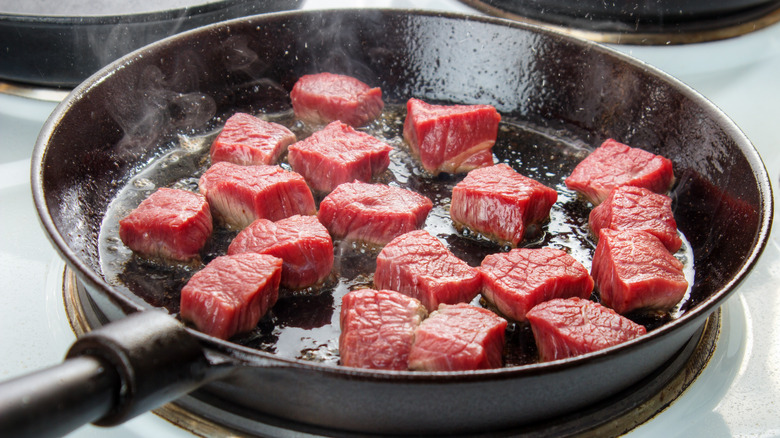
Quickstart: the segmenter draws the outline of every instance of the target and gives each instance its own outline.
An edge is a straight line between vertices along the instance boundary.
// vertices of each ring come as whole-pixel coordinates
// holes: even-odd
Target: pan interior
[[[216,133],[200,136],[180,136],[177,144],[144,167],[129,180],[109,206],[100,232],[99,247],[102,273],[113,287],[140,297],[153,306],[166,308],[172,314],[179,313],[179,292],[191,275],[217,256],[226,254],[228,246],[237,233],[218,225],[199,263],[186,265],[150,261],[134,255],[118,238],[118,222],[159,187],[173,187],[197,192],[199,178],[211,164],[207,153]],[[242,345],[293,359],[305,359],[337,366],[340,304],[344,293],[357,288],[371,288],[379,248],[349,241],[335,241],[336,261],[332,276],[323,286],[301,291],[281,291],[282,297],[255,329],[231,340]],[[532,248],[551,247],[564,250],[589,269],[595,246],[587,225],[590,205],[565,186],[564,180],[588,151],[574,139],[558,137],[559,133],[548,133],[519,121],[504,118],[494,151],[496,161],[510,165],[519,172],[557,190],[558,200],[552,209],[550,221],[528,236],[521,246]],[[448,214],[452,189],[465,175],[443,175],[432,177],[422,172],[402,139],[405,108],[403,104],[389,104],[381,117],[362,130],[394,146],[390,169],[377,178],[377,182],[406,188],[426,196],[434,202],[434,208],[423,227],[443,241],[454,254],[471,265],[479,266],[485,255],[510,249],[454,226]],[[536,363],[536,348],[528,324],[512,323],[505,354],[505,367]],[[682,315],[682,309],[694,304],[686,299],[669,313],[636,313],[630,317],[652,329]],[[286,125],[302,140],[321,126],[308,126],[295,118],[291,111],[262,115],[265,119]],[[685,263],[688,280],[693,284],[693,256],[687,244],[676,256]],[[490,307],[479,295],[472,304]],[[285,159],[281,166],[291,170]]]
[[[657,71],[597,46],[530,27],[468,17],[386,11],[350,11],[313,14],[282,14],[237,21],[184,34],[124,58],[83,84],[59,107],[42,135],[40,185],[44,202],[42,216],[51,218],[50,232],[65,258],[99,293],[126,306],[164,305],[176,313],[175,291],[138,297],[127,279],[118,287],[121,269],[107,268],[110,237],[101,240],[101,229],[112,227],[106,213],[123,188],[137,184],[140,173],[179,145],[199,150],[230,115],[240,110],[272,118],[289,115],[288,91],[300,75],[322,71],[341,72],[382,88],[386,101],[399,105],[411,96],[434,102],[493,104],[505,120],[496,159],[511,162],[553,186],[591,149],[610,137],[670,158],[674,163],[677,183],[672,193],[679,228],[686,238],[693,268],[693,285],[689,297],[680,308],[678,321],[701,316],[697,311],[722,299],[763,247],[769,220],[768,180],[751,145],[719,111],[701,97]],[[456,237],[449,245],[472,264],[496,248],[478,239]],[[385,117],[375,129],[389,129],[388,140],[397,142],[397,118]],[[268,341],[262,327],[244,341],[257,347]],[[152,285],[181,282],[188,274],[186,270],[176,278],[148,277]],[[390,178],[401,179],[404,172],[413,174],[403,156]],[[557,244],[554,237],[564,234],[548,228],[537,243]],[[586,210],[587,206],[574,198],[561,203],[560,209]],[[573,238],[582,241],[583,255],[593,247],[581,228]],[[337,295],[319,294],[310,300],[335,300]],[[196,163],[195,174],[202,170],[203,162]],[[445,185],[457,181],[443,176]]]

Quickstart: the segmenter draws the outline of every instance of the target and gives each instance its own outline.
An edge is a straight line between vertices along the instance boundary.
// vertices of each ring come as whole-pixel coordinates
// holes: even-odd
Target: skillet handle
[[[5,382],[0,384],[0,435],[19,437],[61,436],[89,422],[103,426],[116,425],[177,398],[197,388],[222,372],[210,366],[200,343],[177,321],[166,313],[158,310],[150,310],[134,314],[88,333],[74,343],[62,364]]]

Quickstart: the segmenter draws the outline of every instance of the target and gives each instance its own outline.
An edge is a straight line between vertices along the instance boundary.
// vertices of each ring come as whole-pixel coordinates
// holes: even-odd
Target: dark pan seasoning
[[[175,355],[165,372],[140,368],[127,373],[153,392],[127,395],[137,401],[128,417],[188,394],[203,401],[191,410],[243,430],[250,419],[271,419],[355,434],[482,434],[520,428],[585,410],[654,377],[697,338],[706,320],[744,280],[767,244],[774,209],[770,181],[756,150],[728,117],[700,95],[660,71],[600,46],[505,20],[434,12],[390,10],[333,10],[260,15],[209,26],[156,43],[106,69],[76,88],[44,125],[32,157],[32,193],[42,226],[82,287],[78,289],[99,313],[92,322],[102,330],[127,336],[173,336],[195,346],[191,355]],[[369,249],[341,245],[338,272],[346,280],[311,298],[287,300],[249,336],[228,342],[185,328],[150,304],[176,308],[179,288],[198,267],[163,268],[129,256],[111,230],[120,215],[139,203],[154,187],[177,184],[195,191],[198,173],[207,166],[208,138],[236,111],[289,117],[289,91],[300,76],[321,70],[349,74],[382,89],[386,101],[400,106],[413,96],[435,103],[492,103],[505,118],[495,155],[527,174],[561,190],[560,202],[532,245],[551,244],[590,252],[587,234],[581,227],[587,207],[558,186],[564,175],[594,146],[610,137],[673,160],[677,182],[671,194],[678,226],[687,239],[695,267],[690,294],[670,321],[623,345],[564,360],[469,372],[428,372],[365,370],[317,361],[335,351],[334,307],[345,290],[371,283],[370,271],[358,263]],[[454,232],[446,214],[449,189],[458,177],[421,178],[402,151],[386,177],[428,195],[439,205],[426,225],[439,237]],[[488,252],[505,250],[476,237],[444,237],[454,252],[474,265]],[[401,149],[399,121],[389,117],[370,129]],[[148,351],[153,344],[141,343],[144,364],[155,364],[170,351]],[[231,236],[220,231],[203,256],[207,261]],[[508,337],[514,346],[526,338],[521,327]],[[106,215],[107,208],[118,196],[128,203]],[[518,354],[507,361],[521,363],[536,359]],[[214,414],[215,405],[237,415]],[[307,127],[293,124],[303,138]],[[130,275],[145,268],[148,275]]]
[[[217,132],[201,136],[180,136],[178,142],[159,149],[168,151],[160,154],[139,171],[119,193],[108,209],[100,234],[100,249],[103,272],[112,285],[125,289],[158,307],[163,307],[173,314],[179,312],[179,292],[191,275],[216,256],[225,254],[228,246],[237,233],[215,224],[215,231],[202,252],[202,260],[186,265],[149,260],[134,255],[118,238],[118,221],[158,187],[167,186],[197,191],[198,178],[210,165],[208,150]],[[286,357],[338,364],[339,313],[342,295],[356,288],[371,287],[379,248],[359,243],[334,241],[336,259],[331,277],[322,285],[301,291],[280,290],[280,299],[253,331],[230,339],[238,344]],[[558,200],[551,210],[549,222],[529,232],[521,245],[525,247],[555,247],[568,252],[589,269],[595,245],[588,229],[590,204],[565,187],[563,181],[588,152],[557,133],[547,133],[522,121],[503,118],[493,153],[498,162],[510,164],[515,170],[558,191]],[[381,117],[362,130],[394,146],[389,168],[376,182],[407,188],[430,198],[435,204],[425,224],[425,229],[442,239],[454,254],[473,266],[479,266],[485,255],[510,249],[463,229],[455,229],[449,216],[449,203],[452,189],[465,175],[441,174],[435,178],[425,174],[409,153],[402,136],[405,108],[402,104],[387,105]],[[538,359],[533,336],[528,323],[509,322],[504,357],[505,367],[536,363]],[[287,126],[302,140],[320,127],[309,126],[294,118],[291,111],[261,116]],[[651,330],[681,315],[679,304],[671,313],[636,313],[627,316]],[[693,269],[690,247],[685,240],[684,247],[675,255],[685,263],[687,281],[693,284]],[[472,304],[490,308],[489,303],[477,295]],[[598,301],[598,292],[594,291],[593,299]],[[280,165],[289,169],[285,159]]]

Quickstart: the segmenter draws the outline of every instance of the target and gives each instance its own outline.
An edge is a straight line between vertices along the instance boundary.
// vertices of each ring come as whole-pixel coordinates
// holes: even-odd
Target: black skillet
[[[641,0],[618,2],[595,0],[568,1],[564,0],[460,0],[464,3],[483,11],[500,16],[513,16],[568,28],[601,33],[615,33],[624,36],[623,44],[664,44],[725,38],[735,34],[727,29],[757,22],[776,12],[780,6],[778,0],[727,0],[717,1],[695,0]],[[642,39],[633,36],[642,34]]]
[[[9,0],[0,5],[0,40],[4,44],[0,55],[0,79],[27,84],[72,88],[107,64],[132,51],[160,39],[205,25],[239,17],[263,13],[295,9],[301,4],[301,0],[147,0],[136,0],[119,4],[115,2],[88,2],[70,1],[58,2]]]
[[[287,13],[247,18],[198,29],[148,46],[108,66],[80,86],[56,109],[42,131],[33,156],[32,181],[35,202],[44,227],[54,245],[78,277],[91,303],[112,323],[77,341],[63,367],[74,367],[75,390],[56,385],[35,385],[44,393],[27,394],[28,380],[11,382],[0,387],[0,426],[34,434],[69,417],[68,428],[81,421],[112,425],[199,387],[194,395],[255,415],[336,431],[393,434],[447,434],[501,431],[580,410],[631,386],[673,357],[747,275],[766,244],[773,214],[770,183],[759,155],[738,128],[707,100],[665,74],[606,48],[532,27],[494,19],[408,11],[371,10]],[[197,135],[213,131],[225,117],[237,111],[278,113],[289,110],[288,91],[300,75],[327,70],[351,75],[382,88],[386,102],[401,104],[412,96],[433,101],[494,104],[502,114],[553,139],[591,148],[609,136],[665,156],[673,160],[677,182],[672,193],[678,225],[690,243],[695,271],[691,292],[677,317],[632,342],[576,358],[482,371],[445,373],[368,371],[285,357],[210,337],[181,325],[134,294],[110,284],[102,267],[97,237],[110,202],[135,173],[182,134]],[[549,151],[539,147],[526,161],[546,156]]]

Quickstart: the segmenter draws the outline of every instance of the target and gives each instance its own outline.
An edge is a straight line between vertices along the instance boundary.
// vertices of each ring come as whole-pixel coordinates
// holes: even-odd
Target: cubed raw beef
[[[374,369],[408,370],[408,357],[416,328],[427,315],[427,311],[418,300],[394,291],[365,289],[350,292],[343,296],[340,317],[341,332],[339,342],[340,364],[345,366]]]
[[[276,302],[282,269],[282,260],[274,256],[252,253],[245,253],[231,256],[221,256],[214,259],[201,270],[194,274],[182,290],[180,311],[182,319],[192,322],[198,330],[221,339],[228,339],[234,335],[250,331]]]
[[[206,196],[212,209],[228,226],[242,229],[257,219],[263,218],[275,221],[298,214],[305,215],[317,214],[313,196],[303,177],[295,172],[287,171],[278,166],[263,165],[245,166],[227,162],[218,162],[211,166],[200,179],[199,184],[201,193]]]
[[[682,300],[687,290],[688,283],[684,275],[683,264],[672,255],[658,238],[644,231],[625,230],[621,231],[602,229],[599,236],[599,241],[593,257],[591,274],[599,291],[602,303],[621,314],[634,310],[643,309],[664,311],[669,310]]]
[[[284,150],[297,140],[295,134],[285,127],[279,124],[265,121],[246,113],[237,113],[227,120],[223,129],[212,144],[210,151],[212,163],[227,161],[243,165],[266,164],[266,165],[275,164]]]
[[[320,283],[330,274],[334,259],[333,243],[327,229],[313,216],[295,215],[275,222],[265,219],[258,219],[240,232],[229,245],[228,255],[250,252],[273,255],[283,260],[281,285],[290,289],[301,289]]]
[[[177,189],[159,188],[126,217],[119,222],[119,237],[133,251],[146,256],[183,261],[189,261],[199,256],[199,252],[212,233],[212,215],[205,197],[199,194]]]
[[[459,371],[498,368],[503,365],[502,355],[504,346],[507,321],[489,310],[463,303],[452,305],[443,304],[417,327],[409,356],[409,368],[413,370],[434,371]]]
[[[615,187],[626,185],[646,188],[657,193],[666,193],[670,188],[674,179],[672,162],[668,159],[637,148],[633,148],[629,146],[612,139],[607,139],[587,157],[577,165],[570,176],[566,178],[565,183],[567,187],[580,193],[594,205],[600,204]]]
[[[302,120],[314,123],[326,123],[337,120],[355,126],[362,126],[378,117],[383,109],[382,92],[380,88],[372,88],[358,79],[348,76],[329,73],[325,72],[316,74],[302,76],[295,84],[290,94],[293,108],[296,116]]]
[[[455,256],[434,236],[423,230],[416,230],[397,237],[387,244],[377,256],[377,265],[374,277],[374,284],[377,289],[395,290],[420,300],[428,311],[436,310],[441,303],[452,304],[471,301],[479,292],[481,285],[481,276],[478,270]]]
[[[540,304],[531,309],[527,314],[539,353],[540,361],[549,361],[576,356],[614,346],[646,334],[646,328],[593,301],[576,298],[554,299]]]
[[[489,238],[515,246],[522,240],[527,228],[531,225],[541,222],[549,216],[550,209],[557,199],[557,192],[530,178],[523,176],[504,163],[470,171],[464,179],[453,188],[450,212],[451,217],[457,226],[464,226]]]
[[[671,207],[672,201],[669,196],[655,193],[645,188],[629,186],[622,186],[612,190],[606,200],[592,210],[589,217],[589,225],[594,235],[598,237],[600,229],[605,228],[616,230],[640,230],[648,232],[659,238],[670,252],[674,253],[682,247],[682,241],[677,231],[677,226]]]
[[[402,234],[422,227],[433,205],[431,199],[406,189],[380,184],[357,182],[341,184],[321,201],[318,215],[319,219],[327,228],[335,239],[357,240],[382,245]]]
[[[407,101],[407,113],[403,131],[403,135],[408,144],[413,155],[417,157],[426,171],[434,175],[444,172],[449,173],[458,173],[493,164],[492,149],[497,137],[498,127],[501,117],[494,107],[489,105],[434,105],[412,98]]]
[[[561,250],[552,248],[541,248],[537,249],[517,248],[505,253],[492,254],[485,257],[479,269],[483,276],[482,296],[493,304],[503,315],[518,321],[525,321],[527,312],[539,303],[556,298],[568,298],[572,297],[589,298],[595,285],[586,268],[572,256]]]
[[[293,169],[303,175],[313,191],[327,194],[340,184],[357,180],[369,183],[373,177],[385,171],[389,165],[389,153],[392,147],[376,138],[358,131],[347,125],[335,120],[320,131],[316,132],[309,137],[290,146],[288,154],[288,160]]]

